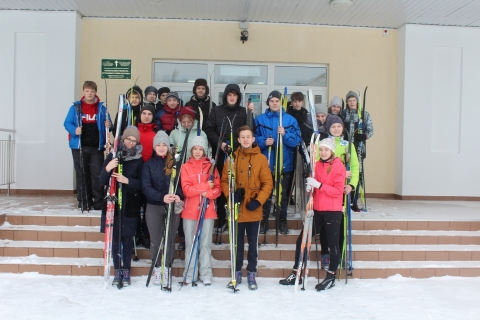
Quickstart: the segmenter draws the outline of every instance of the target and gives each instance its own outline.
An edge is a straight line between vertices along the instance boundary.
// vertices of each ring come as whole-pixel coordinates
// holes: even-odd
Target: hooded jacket
[[[314,210],[319,211],[343,211],[343,195],[346,171],[341,159],[337,157],[333,161],[331,165],[330,162],[317,161],[315,165],[315,179],[321,183],[322,183],[319,189],[315,188],[313,192],[314,202]]]
[[[185,138],[187,130],[182,126],[178,128],[173,130],[170,134],[170,144],[174,146],[178,146],[179,148],[177,152],[180,153],[183,147],[185,147]],[[190,152],[191,150],[191,145],[194,138],[197,134],[198,125],[198,121],[195,120],[188,138],[186,153],[188,157],[192,154]],[[207,142],[207,137],[205,132],[201,131],[201,135]],[[205,150],[207,157],[209,156],[209,150]]]
[[[296,119],[300,129],[301,133],[302,140],[304,141],[305,145],[309,145],[310,143],[311,137],[313,133],[313,127],[311,123],[311,117],[308,111],[304,108],[303,107],[299,110],[294,109],[291,105],[287,107],[287,114],[289,114],[295,118]]]
[[[181,214],[181,217],[185,219],[196,220],[199,218],[201,207],[202,193],[206,191],[206,198],[210,200],[205,215],[205,219],[212,219],[217,218],[215,203],[213,200],[219,197],[221,193],[220,182],[220,178],[217,170],[215,168],[213,180],[215,186],[211,189],[207,181],[210,180],[210,172],[212,164],[210,160],[206,157],[197,160],[192,157],[191,156],[181,168],[181,177],[180,175],[182,190],[185,198],[184,203],[184,209]]]
[[[240,146],[235,153],[235,159],[234,164],[236,188],[245,188],[245,194],[244,199],[240,206],[240,211],[238,217],[238,222],[248,222],[261,221],[263,218],[262,206],[271,195],[273,188],[273,184],[272,175],[266,157],[260,152],[260,148],[255,144],[249,149],[244,149]],[[222,192],[228,200],[229,195],[228,184],[228,169],[229,165],[225,163],[223,170],[221,181]],[[249,211],[245,205],[253,199],[258,200],[261,205],[254,211]]]
[[[263,154],[268,158],[268,147],[264,142],[271,136],[274,140],[271,150],[270,159],[270,168],[273,173],[276,159],[276,147],[278,135],[276,130],[279,126],[279,115],[282,111],[282,125],[285,130],[285,134],[283,136],[283,164],[284,172],[293,172],[293,167],[294,155],[296,148],[301,142],[301,133],[297,121],[290,115],[285,113],[282,107],[279,112],[273,112],[268,108],[265,113],[255,118],[256,129],[255,134],[256,141]]]
[[[142,157],[144,161],[145,162],[152,158],[153,154],[154,154],[153,143],[154,138],[156,134],[156,125],[153,123],[148,124],[140,123],[138,125],[138,129],[140,136],[140,144],[141,144],[143,148],[142,153]]]

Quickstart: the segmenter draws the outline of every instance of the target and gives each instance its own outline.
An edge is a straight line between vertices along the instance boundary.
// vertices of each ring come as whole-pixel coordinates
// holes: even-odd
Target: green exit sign
[[[102,59],[101,68],[101,79],[131,79],[131,60],[119,59]]]

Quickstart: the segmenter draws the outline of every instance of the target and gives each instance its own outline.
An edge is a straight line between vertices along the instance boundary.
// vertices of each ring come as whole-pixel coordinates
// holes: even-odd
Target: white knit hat
[[[203,148],[204,152],[205,153],[206,153],[208,148],[208,144],[204,137],[200,136],[196,136],[192,139],[191,148],[191,149],[196,146],[199,146]]]
[[[326,138],[322,140],[321,141],[319,146],[322,147],[322,146],[327,148],[331,150],[333,154],[334,152],[335,154],[336,144],[335,146],[335,141],[331,138]]]

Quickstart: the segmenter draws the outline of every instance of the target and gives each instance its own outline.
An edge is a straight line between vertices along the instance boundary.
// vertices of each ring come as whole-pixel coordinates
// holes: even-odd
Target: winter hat
[[[335,152],[336,147],[334,139],[330,138],[326,138],[322,140],[321,141],[319,147],[326,147],[332,151],[332,153],[336,153]]]
[[[181,108],[179,115],[179,119],[181,119],[183,115],[187,115],[191,116],[194,121],[196,118],[196,114],[194,110],[189,106],[188,106],[186,107]]]
[[[140,139],[140,135],[138,130],[137,127],[133,126],[130,126],[125,129],[122,136],[122,140],[123,140],[130,136],[134,137],[137,141],[137,143],[138,143]]]
[[[168,98],[173,98],[177,99],[177,100],[180,104],[180,100],[179,96],[177,92],[169,92],[168,94],[167,92],[166,100],[170,99]]]
[[[354,92],[353,91],[349,91],[346,96],[346,100],[347,102],[350,97],[355,97],[358,103],[359,98],[358,100],[358,95]]]
[[[336,115],[329,115],[327,118],[325,125],[325,129],[327,134],[330,134],[330,128],[333,124],[338,123],[340,123],[344,128],[344,124],[341,118]]]
[[[331,99],[329,107],[331,107],[335,105],[341,106],[342,104],[342,102],[340,98],[341,97],[335,96]]]
[[[204,86],[206,88],[206,92],[205,95],[208,95],[209,93],[209,88],[206,80],[201,78],[197,79],[196,78],[193,89],[193,94],[196,94],[196,88],[199,86]]]
[[[170,91],[171,90],[167,87],[163,87],[157,90],[159,91],[157,93],[159,98],[163,93],[169,93]]]
[[[202,147],[205,153],[206,153],[208,148],[208,144],[204,137],[200,136],[196,136],[192,139],[191,146],[191,151],[194,146],[198,146]]]
[[[140,99],[140,103],[144,102],[143,101],[143,92],[141,88],[137,85],[130,87],[127,91],[125,96],[128,101],[130,94],[133,88],[133,93],[137,93],[139,95]]]
[[[325,114],[326,115],[328,114],[328,110],[326,104],[322,103],[318,104],[315,104],[315,112],[316,114],[321,113]]]
[[[154,107],[153,103],[147,103],[142,107],[141,111],[147,110],[151,112],[153,116],[154,114],[155,116],[155,105]]]
[[[168,147],[170,144],[170,140],[166,132],[164,131],[158,131],[154,138],[153,143],[153,148],[155,148],[155,146],[162,143],[167,145]]]
[[[149,86],[145,89],[144,93],[146,97],[149,93],[154,92],[156,96],[158,93],[157,89],[153,86]]]
[[[281,97],[281,93],[279,91],[275,90],[271,92],[268,97],[266,102],[267,106],[269,106],[269,102],[271,98],[276,98],[280,99]]]

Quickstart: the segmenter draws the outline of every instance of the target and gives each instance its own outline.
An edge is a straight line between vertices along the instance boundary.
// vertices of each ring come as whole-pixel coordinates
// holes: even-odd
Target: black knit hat
[[[196,79],[194,85],[193,90],[193,94],[196,94],[196,88],[199,86],[204,86],[206,89],[206,95],[210,94],[209,93],[209,88],[207,82],[207,80],[200,78],[198,79]]]
[[[154,92],[156,96],[158,93],[157,89],[153,86],[149,86],[145,89],[144,93],[146,97],[149,93]]]
[[[152,103],[147,103],[142,107],[141,111],[147,110],[151,112],[154,117],[155,115],[155,105]]]
[[[269,102],[271,98],[276,98],[280,99],[281,97],[281,93],[279,91],[275,90],[273,91],[269,94],[266,102],[267,106],[269,106]]]
[[[136,85],[132,87],[131,87],[127,90],[126,95],[125,94],[127,100],[129,99],[130,93],[133,88],[133,92],[138,94],[140,98],[140,104],[142,104],[143,100],[143,92],[141,88],[137,85]]]
[[[159,99],[160,97],[163,93],[169,93],[170,91],[171,90],[167,87],[163,87],[159,89],[158,90],[158,94],[157,92]]]
[[[326,120],[325,125],[326,134],[330,135],[330,128],[333,124],[338,123],[340,123],[344,128],[344,123],[340,117],[336,115],[329,115]]]
[[[166,97],[166,100],[170,99],[168,98],[173,98],[177,99],[177,100],[180,104],[180,99],[178,93],[176,92],[169,92]]]

